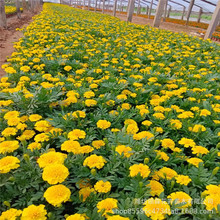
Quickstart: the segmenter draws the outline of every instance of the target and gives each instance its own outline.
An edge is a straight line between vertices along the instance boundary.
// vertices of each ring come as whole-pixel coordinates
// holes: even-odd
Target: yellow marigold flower
[[[49,141],[50,138],[49,138],[48,134],[44,133],[40,133],[42,134],[37,134],[34,139],[35,142],[44,142]]]
[[[176,129],[181,129],[182,127],[182,122],[177,119],[171,119],[170,122],[171,127],[175,128]]]
[[[137,126],[137,122],[132,119],[127,119],[124,121],[124,125],[127,125],[132,124]]]
[[[42,145],[41,144],[36,142],[33,142],[29,144],[27,148],[28,149],[30,149],[32,151],[37,149],[37,150],[41,149]]]
[[[86,133],[82,130],[79,129],[75,129],[71,131],[68,133],[68,138],[71,140],[75,140],[84,139],[86,135]]]
[[[111,126],[111,122],[110,122],[106,120],[99,120],[97,123],[97,127],[103,130],[104,130],[110,127]]]
[[[136,134],[133,135],[133,139],[136,140],[140,140],[146,138],[148,140],[154,138],[154,136],[151,132],[145,131],[141,131],[143,132],[140,132]]]
[[[183,175],[177,175],[175,178],[177,183],[182,184],[180,185],[185,185],[186,186],[192,181],[190,177],[189,179],[189,176]]]
[[[9,128],[4,129],[1,134],[3,135],[1,136],[7,137],[11,136],[12,134],[12,136],[16,135],[16,134],[18,130],[16,128],[12,127],[7,127]]]
[[[128,103],[123,103],[121,107],[123,109],[129,110],[131,107],[132,106]]]
[[[106,193],[110,191],[111,189],[111,183],[108,181],[105,182],[101,180],[97,182],[94,186],[95,190],[100,193]]]
[[[154,130],[155,128],[155,132],[162,133],[163,133],[163,128],[161,127],[155,127]]]
[[[188,159],[186,161],[191,164],[197,167],[198,168],[199,167],[199,163],[202,163],[204,161],[198,158],[194,158],[196,157]]]
[[[81,147],[79,142],[78,141],[68,140],[64,142],[61,146],[61,150],[64,151],[71,152],[75,154],[80,154],[80,149]]]
[[[89,145],[86,145],[82,146],[79,150],[79,151],[81,154],[93,152],[92,151],[95,149]]]
[[[114,215],[112,216],[106,216],[107,218],[107,220],[128,220],[130,219],[126,217],[122,217],[118,215]]]
[[[126,156],[128,158],[132,155],[134,154],[130,152],[132,152],[132,148],[131,147],[127,147],[124,145],[118,145],[115,150],[117,152],[121,155],[123,154],[125,158]]]
[[[141,164],[135,164],[131,166],[130,165],[129,171],[130,169],[130,176],[133,177],[137,176],[139,173],[141,177],[146,178],[149,176],[150,172],[150,168],[146,165],[139,163]]]
[[[95,192],[95,190],[89,186],[90,187],[83,187],[83,188],[79,190],[79,198],[82,199],[83,202],[85,202],[88,197],[89,197],[92,192]]]
[[[83,166],[88,166],[90,168],[94,168],[101,169],[107,162],[102,156],[98,156],[95,154],[94,154],[90,156],[85,159],[83,163]]]
[[[64,69],[64,70],[68,72],[73,68],[70,66],[65,66]]]
[[[118,94],[116,98],[119,100],[126,100],[127,99],[127,95],[124,94],[120,94],[119,96]]]
[[[164,152],[157,150],[154,151],[158,154],[156,155],[159,156],[159,159],[163,159],[164,161],[168,161],[169,160],[169,156]]]
[[[42,176],[43,180],[48,182],[48,183],[52,185],[54,184],[61,183],[68,177],[69,173],[68,169],[63,165],[61,164],[54,164],[47,166],[43,169],[43,173]]]
[[[11,171],[13,169],[15,169],[19,167],[20,165],[19,166],[20,161],[17,157],[11,156],[5,156],[7,157],[2,157],[4,158],[0,159],[0,173],[7,173]]]
[[[108,213],[110,213],[114,214],[113,208],[114,209],[118,208],[117,203],[119,202],[115,199],[111,198],[107,198],[103,200],[99,202],[98,202],[97,206],[98,210],[98,212],[102,212],[100,211],[104,210],[104,213],[101,215],[106,216],[107,216]]]
[[[38,131],[43,132],[47,131],[50,126],[50,123],[49,122],[45,120],[40,120],[42,121],[37,121],[35,124],[35,129]]]
[[[0,220],[16,220],[18,216],[19,217],[21,215],[22,211],[21,210],[13,209],[15,208],[10,208],[9,210],[2,212],[1,217],[0,215]]]
[[[21,218],[21,220],[31,220],[29,219],[36,220],[45,220],[47,219],[46,214],[47,216],[47,211],[45,209],[45,205],[41,205],[37,206],[33,205],[31,205],[29,206],[23,210]]]
[[[195,156],[199,156],[201,153],[201,155],[205,154],[205,155],[210,152],[209,151],[207,148],[200,146],[195,146],[193,147],[192,148],[192,153],[195,154],[197,155]]]
[[[44,194],[44,198],[45,198],[47,202],[54,206],[58,207],[63,203],[69,200],[70,199],[71,191],[65,186],[61,184],[57,184],[59,185],[52,186],[47,189]]]
[[[156,220],[161,220],[166,218],[166,215],[171,215],[171,211],[170,207],[166,201],[162,201],[161,199],[157,198],[150,198],[144,202],[144,205],[143,210],[145,214],[147,217],[151,217],[151,219]]]
[[[121,129],[113,128],[110,130],[114,133],[121,131],[119,130]]]
[[[139,113],[140,113],[141,116],[145,116],[144,115],[149,113],[149,110],[147,109],[140,109]]]
[[[194,117],[194,113],[190,111],[184,111],[184,112],[178,115],[177,117],[181,119],[193,118]]]
[[[38,121],[43,118],[42,117],[42,116],[37,114],[33,114],[29,116],[29,120],[33,122]]]
[[[92,91],[88,91],[84,93],[83,96],[88,99],[91,99],[89,98],[95,97],[95,93]]]
[[[105,103],[110,106],[111,106],[115,105],[115,101],[113,100],[109,100]]]
[[[187,147],[192,147],[196,146],[195,142],[191,139],[185,138],[180,138],[182,139],[178,142],[180,145],[184,145],[184,147],[189,148]]]
[[[29,140],[30,139],[35,135],[35,131],[31,130],[25,130],[20,137],[16,138],[21,141],[25,140]]]
[[[33,62],[36,63],[40,62],[40,59],[39,58],[35,58],[34,57]]]
[[[24,72],[29,72],[30,68],[29,66],[23,66],[19,68],[21,69],[20,70]]]
[[[11,74],[16,73],[16,70],[12,67],[8,67],[4,69],[6,73]]]
[[[219,186],[211,184],[207,186],[206,185],[206,189],[203,193],[203,194],[210,195],[219,195],[220,193],[220,184]]]
[[[40,168],[45,168],[47,166],[55,164],[63,164],[65,159],[67,158],[67,155],[59,152],[50,151],[52,152],[45,153],[40,156],[37,161],[38,164]]]
[[[85,118],[86,117],[86,113],[83,111],[81,111],[77,110],[79,111],[74,111],[72,114],[73,117],[78,118]]]
[[[177,192],[172,193],[166,198],[170,199],[171,204],[174,204],[178,205],[182,203],[187,203],[182,205],[183,206],[179,206],[177,207],[181,209],[191,207],[192,199],[189,195],[184,192],[180,191]]]
[[[19,142],[15,140],[11,141],[4,141],[0,143],[0,153],[2,154],[14,152],[15,150],[19,148]]]
[[[71,215],[66,218],[66,220],[86,220],[86,218],[82,215],[84,214],[73,214],[75,215]]]
[[[11,118],[7,120],[7,124],[10,126],[17,126],[20,122],[20,118],[16,117],[12,118]]]
[[[206,130],[206,128],[202,125],[197,124],[197,125],[192,126],[194,127],[189,127],[188,130],[196,133],[201,132],[207,131]]]
[[[159,196],[164,190],[163,185],[157,181],[155,180],[151,180],[149,184],[147,185],[146,186],[150,188],[150,192],[151,196],[155,196],[155,195]]]
[[[158,180],[160,178],[169,180],[177,176],[178,175],[176,171],[172,169],[167,167],[164,167],[162,168],[156,172],[154,176],[153,175],[154,179]]]
[[[151,121],[147,120],[143,121],[142,124],[146,126],[149,126],[153,123]]]
[[[166,139],[161,140],[161,143],[162,147],[166,149],[166,148],[170,148],[172,151],[175,147],[175,143],[172,139],[168,138],[164,138]]]
[[[127,134],[133,134],[133,135],[137,133],[139,129],[137,125],[135,124],[128,124],[126,131]]]
[[[97,101],[93,99],[89,99],[85,100],[85,105],[89,107],[91,107],[97,105]]]
[[[215,209],[215,210],[218,214],[218,207],[220,204],[220,195],[218,194],[213,194],[206,196],[204,202],[203,200],[203,204],[207,207],[205,208],[210,211],[213,209]]]
[[[19,123],[16,127],[17,129],[22,131],[27,128],[27,125],[23,123]]]
[[[4,119],[8,120],[12,118],[17,118],[18,117],[20,113],[17,111],[11,111],[7,112],[4,116]]]
[[[105,146],[105,142],[102,140],[96,140],[92,142],[92,146],[96,149],[100,149],[101,147]]]
[[[154,117],[157,119],[164,120],[165,118],[164,114],[162,113],[154,113],[153,116]]]
[[[200,116],[205,116],[205,117],[212,114],[211,113],[210,111],[206,109],[202,109],[200,112]]]

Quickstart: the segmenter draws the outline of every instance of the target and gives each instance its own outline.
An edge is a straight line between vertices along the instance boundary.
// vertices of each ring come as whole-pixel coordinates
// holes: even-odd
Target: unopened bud
[[[95,176],[97,172],[96,173],[96,169],[92,169],[91,172],[92,175]]]
[[[9,179],[9,181],[14,182],[15,180],[15,179],[12,175]]]
[[[216,167],[212,172],[212,174],[213,176],[217,174],[219,170],[219,167]]]
[[[10,208],[11,205],[10,204],[8,201],[4,201],[3,204],[8,207]]]
[[[29,161],[30,158],[28,154],[24,154],[23,157],[25,161]]]
[[[218,148],[216,149],[220,149],[220,142],[219,142],[216,147]]]
[[[144,160],[144,164],[147,164],[149,162],[149,158],[147,156]]]
[[[141,188],[143,187],[143,182],[139,182],[140,189]]]

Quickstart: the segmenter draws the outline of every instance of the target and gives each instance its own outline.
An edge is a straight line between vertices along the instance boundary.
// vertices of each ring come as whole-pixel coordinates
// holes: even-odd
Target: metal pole
[[[5,1],[4,0],[0,0],[0,27],[8,28],[7,27],[7,23],[5,9]]]
[[[208,28],[204,37],[204,39],[206,39],[211,38],[213,33],[215,30],[217,25],[218,25],[220,18],[220,0],[219,0],[217,4],[216,8],[212,16],[212,18]]]
[[[168,0],[165,0],[165,5],[164,16],[163,21],[167,20],[166,19],[167,11],[167,6]]]
[[[150,5],[149,14],[148,18],[150,19],[152,9],[153,5],[153,0],[152,0]]]
[[[153,23],[153,27],[159,27],[163,13],[165,5],[165,4],[167,0],[159,0],[156,12]]]
[[[113,13],[114,18],[116,15],[117,1],[118,0],[115,0],[114,2]]]
[[[186,25],[188,25],[189,20],[192,9],[194,4],[195,0],[191,0],[190,4],[189,5],[188,11],[187,12],[186,21]]]
[[[135,0],[130,0],[128,6],[127,21],[127,22],[131,22],[132,21],[132,17],[134,12],[135,4]]]

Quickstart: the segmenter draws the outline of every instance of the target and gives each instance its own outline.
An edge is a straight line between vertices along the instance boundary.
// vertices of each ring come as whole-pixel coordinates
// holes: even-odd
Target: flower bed
[[[122,220],[167,219],[219,219],[220,192],[219,181],[220,177],[219,166],[220,107],[219,76],[219,46],[209,40],[205,41],[190,36],[139,25],[129,24],[107,15],[96,14],[62,5],[44,4],[43,10],[25,30],[24,37],[15,45],[16,51],[3,67],[9,76],[1,78],[0,104],[1,108],[0,164],[1,186],[0,202],[1,219],[43,219],[57,220],[62,219]]]
[[[7,16],[10,15],[17,13],[16,12],[16,7],[12,6],[5,6],[5,12]],[[21,12],[23,11],[23,8],[20,8]]]

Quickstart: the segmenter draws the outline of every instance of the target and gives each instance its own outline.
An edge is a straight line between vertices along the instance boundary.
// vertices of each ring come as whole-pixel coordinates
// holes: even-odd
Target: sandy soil
[[[168,22],[164,22],[162,21],[160,25],[161,30],[162,29],[169,30],[173,32],[177,32],[179,33],[183,32],[193,36],[204,37],[198,32],[199,30],[204,31],[204,29],[193,27],[182,25],[172,23]],[[154,20],[141,17],[134,15],[132,21],[132,23],[144,25],[148,25],[152,26]],[[128,15],[124,14],[117,13],[116,16],[117,17],[122,20],[125,21],[126,21],[127,16]],[[107,14],[111,14],[113,13],[109,13]]]
[[[16,15],[7,18],[7,29],[2,29],[0,28],[0,77],[2,77],[5,73],[4,71],[1,67],[6,61],[7,63],[7,57],[8,57],[14,52],[13,43],[18,41],[23,35],[21,31],[16,31],[17,28],[21,28],[28,25],[32,20],[32,17],[38,12],[32,13],[28,11],[27,11],[23,13],[22,12],[21,19],[18,19]]]

